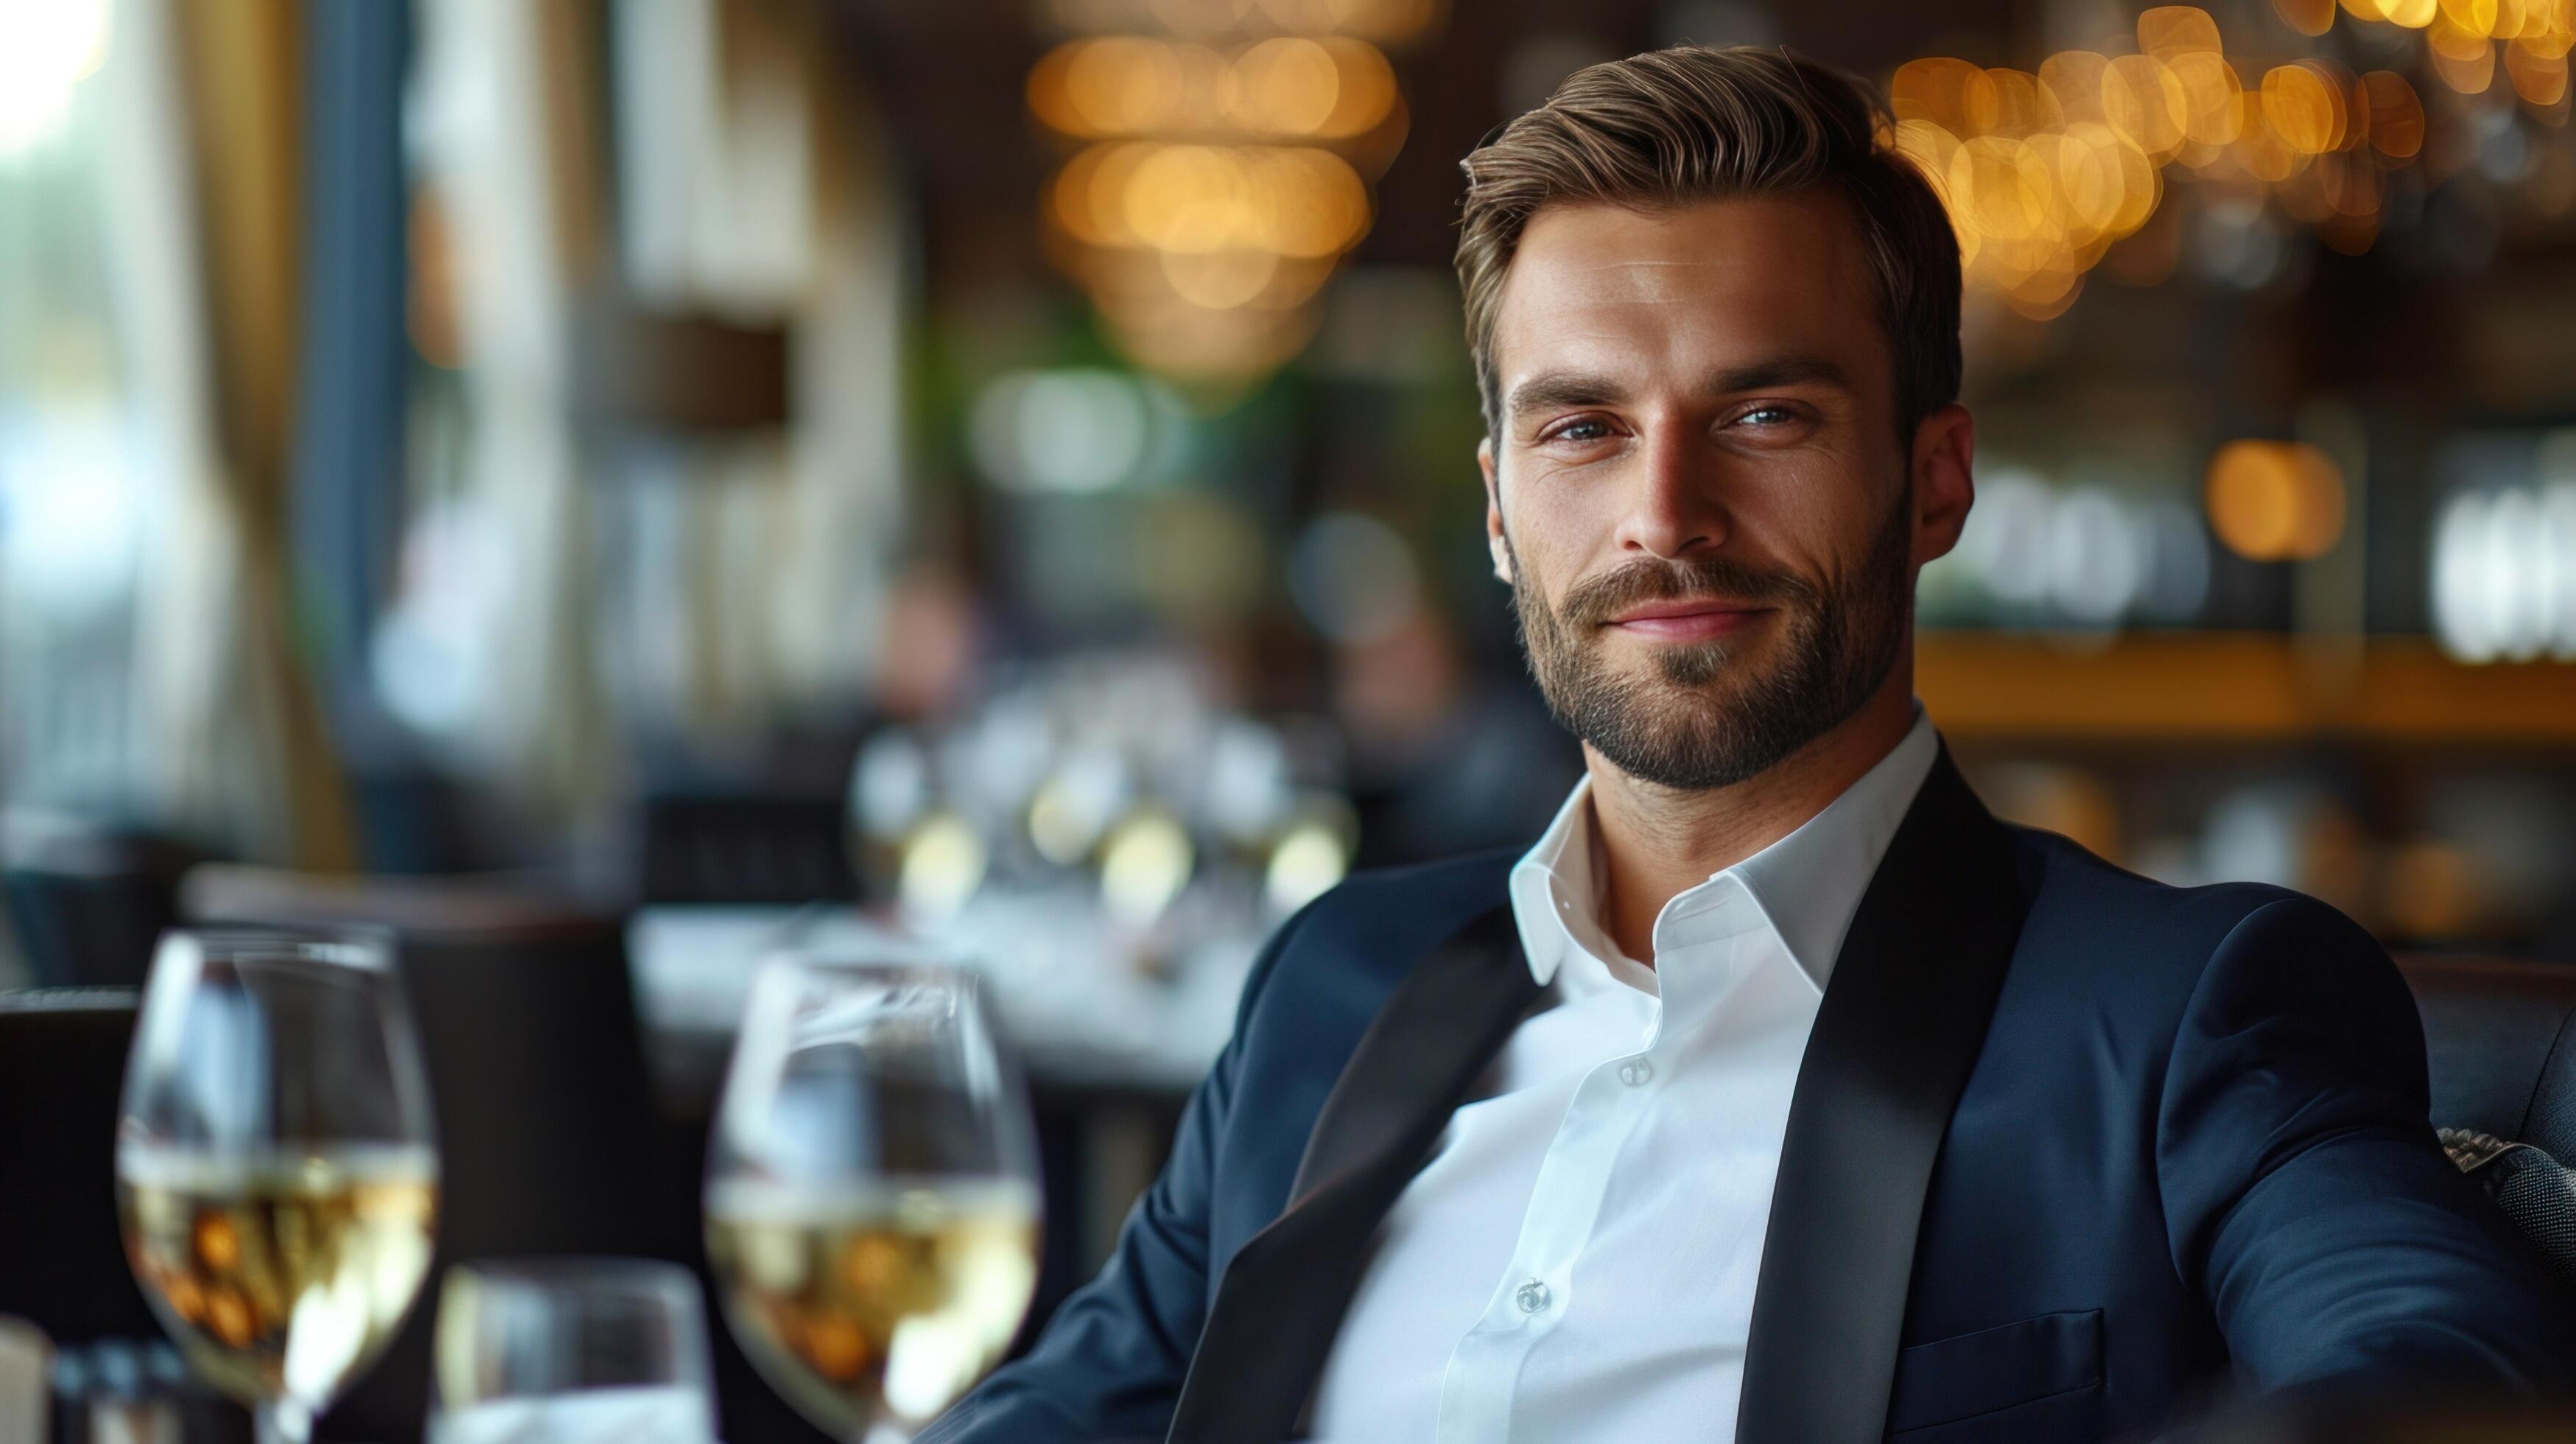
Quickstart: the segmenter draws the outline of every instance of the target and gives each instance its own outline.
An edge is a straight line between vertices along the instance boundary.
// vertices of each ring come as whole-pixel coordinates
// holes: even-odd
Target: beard
[[[1910,620],[1910,492],[1877,529],[1859,565],[1822,585],[1720,556],[1642,561],[1576,584],[1553,609],[1530,581],[1505,532],[1520,639],[1529,667],[1556,719],[1628,775],[1678,791],[1727,787],[1759,775],[1852,716],[1884,682],[1900,653]],[[1604,627],[1623,611],[1641,604],[1697,598],[1776,608],[1779,638],[1767,660],[1746,640],[1723,638],[1688,644],[1655,644],[1645,667],[1620,671],[1605,654]]]

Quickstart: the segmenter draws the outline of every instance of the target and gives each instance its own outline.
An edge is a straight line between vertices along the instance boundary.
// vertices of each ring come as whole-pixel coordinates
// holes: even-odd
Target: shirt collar
[[[1821,812],[1762,851],[1711,878],[1712,883],[1733,873],[1760,906],[1794,961],[1820,990],[1825,987],[1864,891],[1939,753],[1939,738],[1918,702],[1912,726],[1900,743]],[[1578,781],[1547,829],[1513,869],[1508,887],[1517,925],[1532,975],[1542,987],[1553,981],[1570,948],[1579,948],[1605,960],[1619,955],[1597,917],[1604,865],[1595,842],[1589,775]]]
[[[1598,900],[1602,893],[1593,829],[1588,773],[1579,779],[1542,836],[1514,867],[1510,877],[1510,898],[1526,958],[1536,981],[1544,987],[1553,980],[1568,950],[1579,947],[1605,959],[1618,952],[1598,926]]]

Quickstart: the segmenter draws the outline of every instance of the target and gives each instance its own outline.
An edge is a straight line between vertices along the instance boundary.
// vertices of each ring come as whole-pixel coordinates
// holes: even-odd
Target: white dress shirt
[[[1390,1211],[1317,1387],[1312,1437],[1335,1444],[1632,1441],[1731,1437],[1772,1193],[1798,1068],[1831,970],[1864,890],[1937,755],[1938,739],[1919,709],[1904,741],[1827,808],[1784,839],[1669,900],[1653,925],[1654,967],[1624,957],[1599,923],[1604,871],[1586,779],[1510,876],[1510,898],[1530,968],[1548,996],[1508,1039],[1483,1083]]]

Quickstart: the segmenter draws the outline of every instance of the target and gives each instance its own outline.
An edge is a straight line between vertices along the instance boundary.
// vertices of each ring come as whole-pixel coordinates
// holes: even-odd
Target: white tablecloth
[[[1251,928],[1201,929],[1201,940],[1177,948],[1159,974],[1137,964],[1084,894],[1067,889],[986,896],[933,939],[910,937],[849,908],[667,905],[639,909],[628,925],[628,946],[639,1006],[666,1089],[680,1096],[711,1094],[724,1050],[737,1026],[752,978],[765,954],[784,946],[863,950],[893,957],[962,957],[984,972],[1003,1033],[1032,1077],[1043,1083],[1178,1092],[1193,1086],[1227,1039],[1241,985],[1262,938]]]

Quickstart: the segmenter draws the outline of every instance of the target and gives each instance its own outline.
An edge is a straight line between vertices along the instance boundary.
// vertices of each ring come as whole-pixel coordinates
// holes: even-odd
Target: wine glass
[[[130,1265],[151,1305],[200,1376],[254,1409],[261,1444],[304,1444],[317,1415],[382,1352],[420,1290],[431,1257],[439,1178],[426,1081],[391,948],[380,936],[230,928],[169,931],[156,950],[127,1067],[117,1147],[118,1201]]]
[[[715,1125],[704,1204],[709,1252],[728,1324],[758,1368],[809,1420],[840,1438],[876,1444],[903,1439],[962,1395],[998,1358],[1023,1320],[1036,1280],[1040,1202],[1026,1102],[990,1030],[974,972],[954,965],[896,962],[807,951],[772,960],[755,980]]]
[[[715,1435],[702,1300],[695,1279],[678,1265],[644,1260],[540,1259],[450,1266],[443,1279],[435,1335],[435,1395],[429,1444],[508,1444],[597,1440],[628,1444],[711,1444]]]

